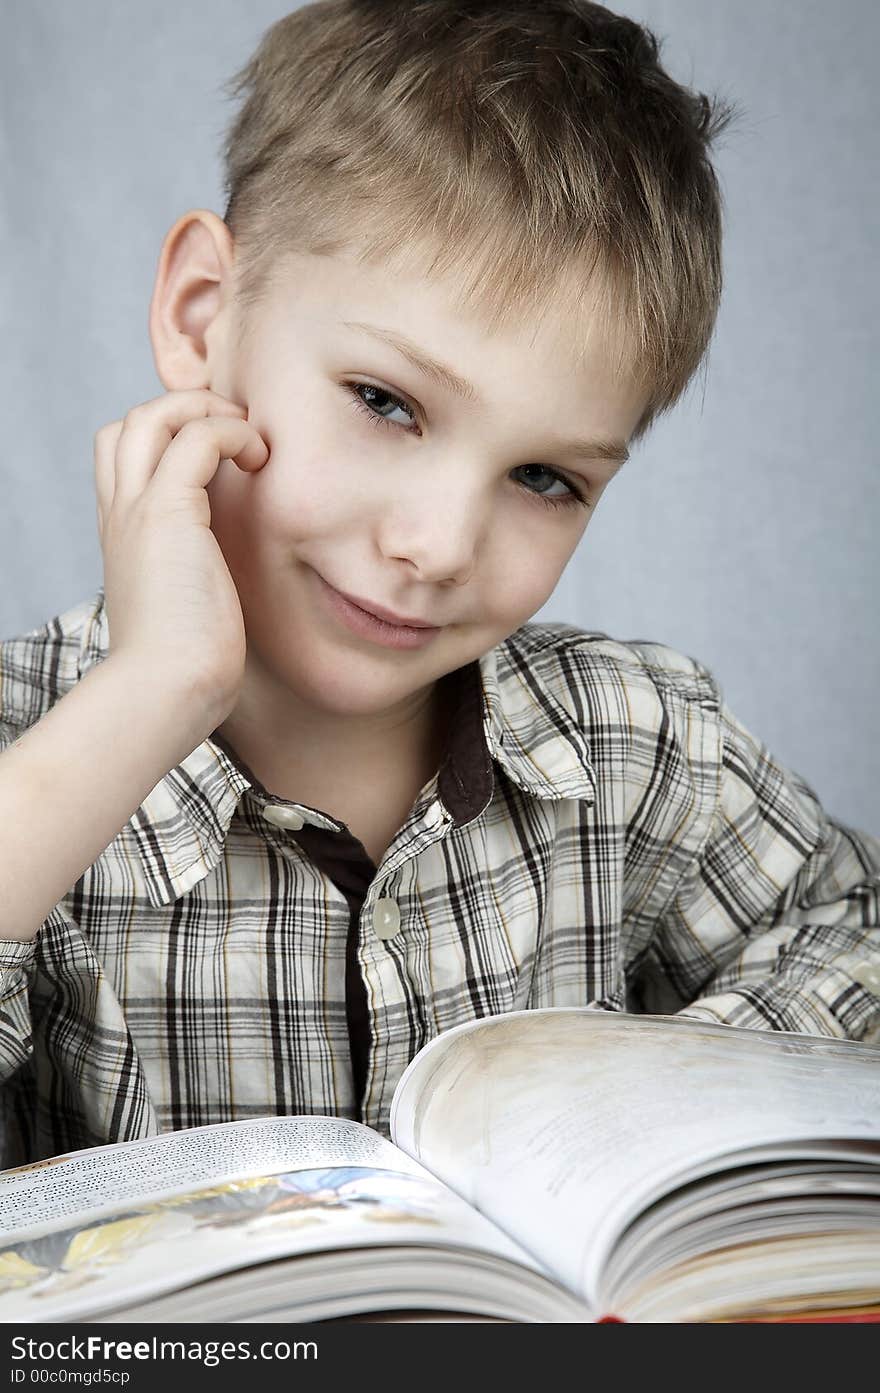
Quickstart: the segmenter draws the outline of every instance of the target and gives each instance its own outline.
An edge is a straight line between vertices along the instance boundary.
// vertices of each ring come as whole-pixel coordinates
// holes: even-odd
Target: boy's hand
[[[123,419],[100,427],[94,438],[99,533],[104,561],[104,589],[112,655],[123,655],[161,688],[167,680],[169,699],[194,704],[188,715],[206,736],[228,715],[236,701],[244,675],[246,644],[244,623],[237,590],[210,525],[210,505],[206,488],[225,457],[250,473],[261,469],[270,455],[264,440],[246,420],[246,408],[209,390],[173,391],[133,408]]]

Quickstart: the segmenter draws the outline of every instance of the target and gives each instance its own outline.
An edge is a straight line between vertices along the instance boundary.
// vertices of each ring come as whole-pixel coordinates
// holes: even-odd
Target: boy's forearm
[[[198,722],[199,704],[112,656],[93,669],[13,745],[0,754],[0,940],[32,940],[48,914],[115,837],[154,786],[214,728],[208,713]]]

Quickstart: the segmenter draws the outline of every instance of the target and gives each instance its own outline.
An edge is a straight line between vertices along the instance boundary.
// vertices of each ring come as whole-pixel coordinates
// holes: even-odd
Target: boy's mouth
[[[354,597],[333,587],[318,572],[314,571],[322,593],[338,618],[353,632],[386,646],[398,648],[422,648],[440,631],[440,626],[429,625],[420,620],[402,619],[393,612],[364,599]]]
[[[337,594],[339,594],[350,603],[388,624],[393,626],[422,629],[429,629],[438,627],[421,620],[399,615],[384,607],[345,592],[337,590]]]

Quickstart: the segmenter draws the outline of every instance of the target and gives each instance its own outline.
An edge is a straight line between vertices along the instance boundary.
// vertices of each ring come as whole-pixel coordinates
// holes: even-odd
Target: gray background
[[[670,644],[710,665],[735,713],[846,822],[880,833],[880,761],[874,727],[880,674],[875,541],[880,513],[875,444],[878,295],[878,92],[875,75],[880,9],[870,0],[737,0],[637,0],[611,6],[649,25],[664,40],[663,61],[678,80],[737,100],[743,113],[715,154],[726,203],[726,289],[707,372],[638,447],[603,502],[582,546],[540,617]],[[147,334],[148,306],[162,239],[176,217],[192,206],[223,212],[218,148],[231,107],[219,88],[254,48],[263,29],[293,6],[268,0],[152,0],[147,5],[93,0],[3,0],[0,54],[0,268],[2,452],[0,456],[0,636],[19,634],[91,595],[102,579],[92,483],[92,438],[98,427],[160,391]]]

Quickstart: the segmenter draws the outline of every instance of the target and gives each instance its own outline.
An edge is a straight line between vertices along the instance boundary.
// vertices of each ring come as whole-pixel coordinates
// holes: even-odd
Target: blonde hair
[[[236,302],[244,314],[267,294],[285,255],[298,250],[327,255],[352,246],[361,260],[424,255],[427,274],[463,273],[463,299],[494,328],[513,314],[536,314],[560,300],[585,333],[601,325],[613,371],[644,387],[648,402],[632,437],[636,441],[680,396],[708,351],[721,293],[721,193],[708,153],[710,144],[735,114],[734,107],[676,84],[660,66],[658,39],[645,27],[586,0],[555,0],[535,6],[508,0],[463,4],[450,0],[316,0],[280,19],[265,32],[251,59],[223,88],[244,102],[224,135],[226,222],[236,243]]]

